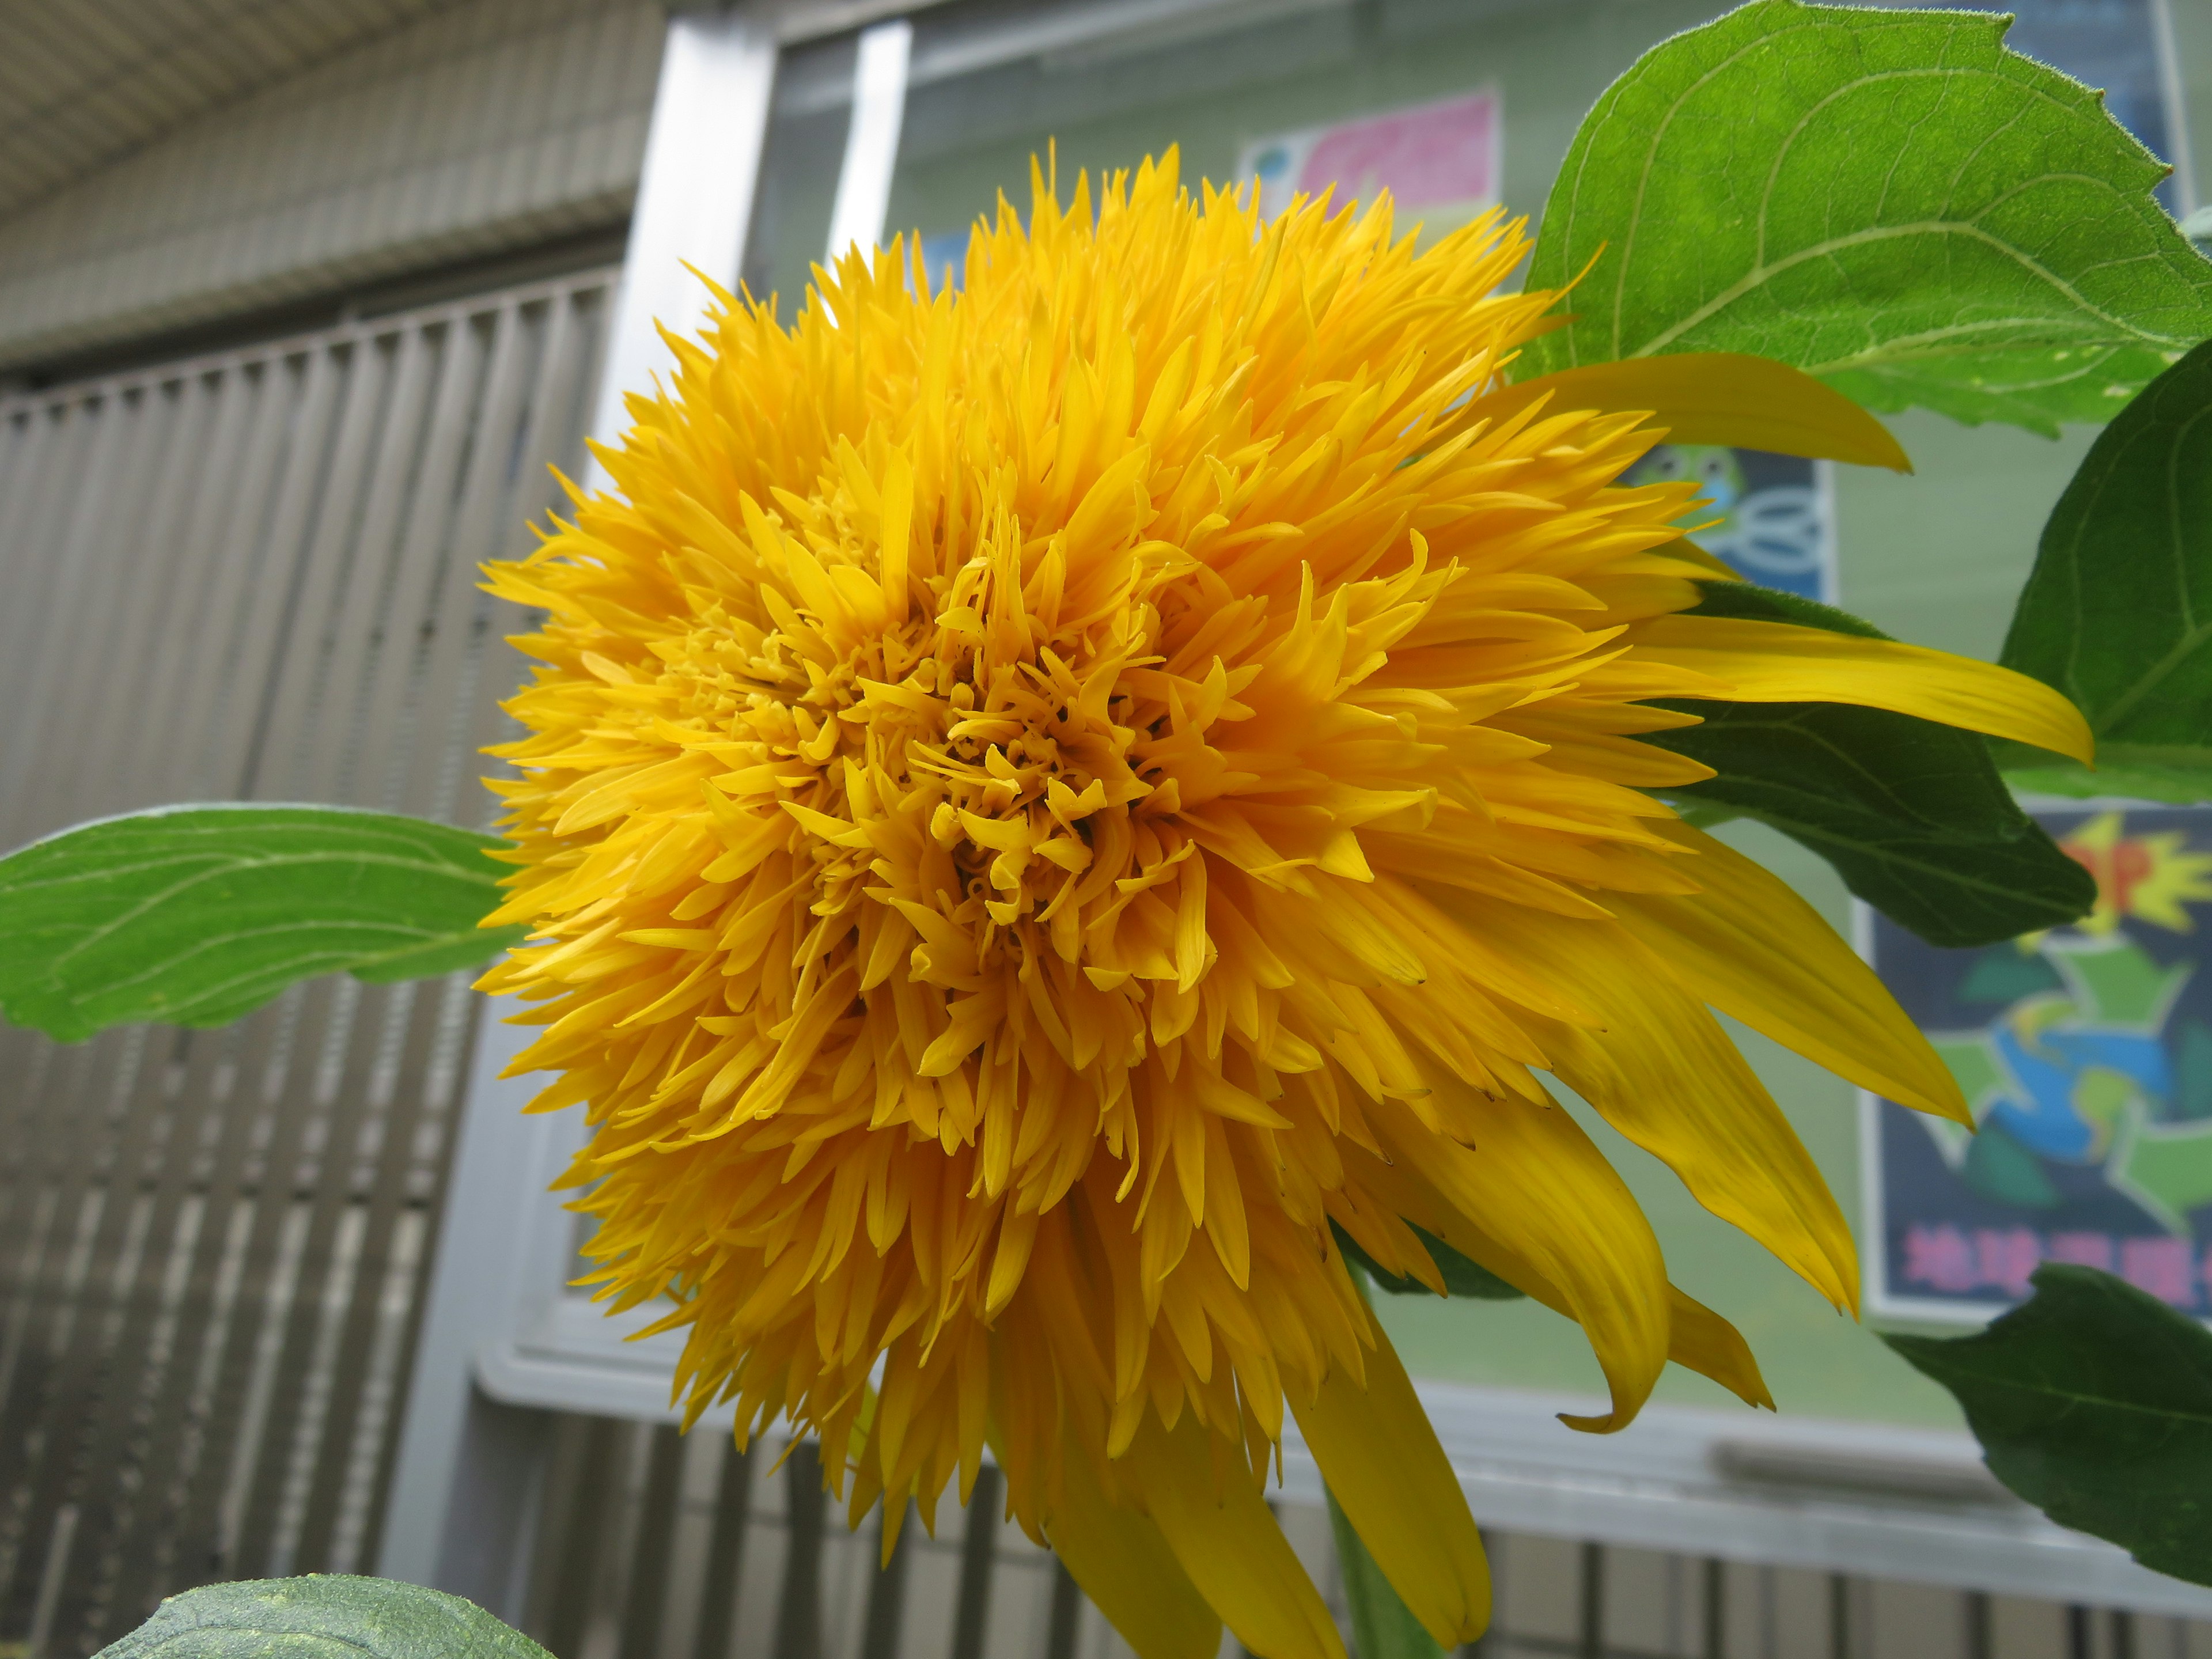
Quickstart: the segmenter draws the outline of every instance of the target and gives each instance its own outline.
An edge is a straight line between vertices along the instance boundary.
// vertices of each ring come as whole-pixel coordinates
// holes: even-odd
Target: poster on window
[[[1422,223],[1424,241],[1432,241],[1498,204],[1501,192],[1503,127],[1500,94],[1495,88],[1258,138],[1241,148],[1232,176],[1237,181],[1256,181],[1261,212],[1273,217],[1299,196],[1315,196],[1333,186],[1334,204],[1368,201],[1382,188],[1390,191],[1399,228]]]
[[[1626,478],[1631,485],[1688,479],[1700,488],[1699,505],[1685,521],[1690,538],[1747,580],[1830,605],[1838,602],[1832,497],[1826,464],[1795,457],[1717,446],[1662,445],[1649,453]]]
[[[1974,950],[1935,948],[1879,915],[1872,917],[1871,957],[1878,972],[1959,1080],[1978,1132],[1869,1097],[1863,1101],[1867,1299],[1870,1311],[1979,1321],[2027,1297],[2032,1272],[2044,1260],[2082,1263],[2116,1273],[2179,1309],[2212,1319],[2212,808],[2144,808],[2038,813],[2047,830],[2098,878],[2098,906],[2080,923]]]

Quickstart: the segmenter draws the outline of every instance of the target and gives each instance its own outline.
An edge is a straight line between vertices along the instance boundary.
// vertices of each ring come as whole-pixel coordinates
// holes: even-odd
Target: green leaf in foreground
[[[1531,288],[1560,288],[1587,270],[1569,301],[1577,320],[1526,349],[1522,375],[1665,352],[1736,351],[1771,357],[1814,374],[1871,409],[1926,407],[1968,422],[2002,421],[2053,434],[2061,421],[2104,421],[2179,354],[2212,333],[2212,265],[2188,243],[2150,192],[2167,171],[2108,114],[2099,94],[2001,44],[2010,18],[1956,12],[1832,7],[1759,0],[1653,48],[1603,94],[1580,128],[1548,199],[1528,280]]]
[[[2197,1583],[2212,1584],[2212,1333],[2124,1280],[2085,1267],[2045,1263],[2034,1274],[2035,1296],[1977,1334],[1954,1339],[1884,1334],[1888,1346],[1959,1398],[1992,1472],[2011,1490],[2059,1523],[2121,1544],[2148,1568]]]
[[[1471,1260],[1421,1227],[1409,1224],[1435,1263],[1450,1296],[1492,1300],[1521,1299],[1525,1293]],[[1332,1230],[1342,1255],[1364,1270],[1376,1288],[1392,1294],[1431,1294],[1427,1286],[1414,1279],[1385,1273],[1346,1231],[1332,1223]]]
[[[1441,1659],[1443,1650],[1391,1586],[1331,1491],[1325,1494],[1347,1607],[1354,1627],[1352,1650],[1356,1659]]]
[[[2099,770],[2051,767],[2048,757],[2030,757],[2021,786],[2066,793],[2106,793],[2182,801],[2212,799],[2212,343],[2194,349],[2127,406],[2099,437],[2052,512],[2040,541],[2036,562],[2015,611],[2001,660],[2061,690],[2081,709],[2097,738]]]
[[[0,1014],[68,1042],[112,1025],[143,1020],[210,1028],[234,1021],[302,978],[342,970],[376,984],[475,966],[520,938],[522,929],[481,930],[477,924],[497,904],[503,866],[487,855],[500,838],[405,817],[330,807],[234,805],[171,809],[109,819],[66,830],[0,859]]]
[[[1720,807],[1767,823],[1827,859],[1856,895],[1929,941],[1944,946],[1982,945],[2075,920],[2094,904],[2095,882],[2014,801],[1980,735],[1888,711],[1831,703],[1738,703],[1680,701],[1666,705],[1703,716],[1703,725],[1648,734],[1643,740],[1704,762],[1717,775],[1669,793],[1703,808]],[[1782,622],[1877,638],[1880,631],[1845,612],[1747,584],[1707,583],[1698,614]]]
[[[445,1593],[392,1580],[336,1574],[207,1585],[166,1600],[145,1624],[102,1650],[99,1659],[551,1659],[545,1650],[471,1602]]]

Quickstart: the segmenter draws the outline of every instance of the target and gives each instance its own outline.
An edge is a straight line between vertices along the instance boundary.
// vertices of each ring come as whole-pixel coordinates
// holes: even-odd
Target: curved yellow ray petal
[[[1141,1659],[1213,1659],[1220,1643],[1221,1621],[1182,1569],[1160,1528],[1141,1515],[1110,1502],[1085,1454],[1073,1449],[1063,1463],[1061,1491],[1048,1511],[1044,1527],[1048,1541],[1070,1574]]]
[[[1577,1317],[1566,1296],[1523,1255],[1509,1248],[1452,1206],[1449,1202],[1401,1165],[1385,1165],[1354,1147],[1347,1149],[1346,1164],[1358,1168],[1363,1183],[1398,1209],[1401,1214],[1552,1310],[1572,1320]],[[1669,1283],[1667,1359],[1704,1375],[1752,1405],[1773,1408],[1773,1403],[1747,1342],[1730,1323]],[[1605,1419],[1566,1418],[1574,1427],[1611,1426]]]
[[[1692,580],[1741,582],[1744,579],[1731,567],[1685,537],[1663,544],[1638,556],[1639,564],[1664,561],[1692,568],[1680,572]]]
[[[1327,1483],[1390,1583],[1429,1633],[1448,1650],[1478,1638],[1488,1623],[1491,1603],[1490,1577],[1483,1547],[1461,1486],[1395,1352],[1378,1326],[1375,1350],[1365,1357],[1365,1387],[1340,1365],[1332,1366],[1311,1403],[1291,1402],[1301,1428]]]
[[[1355,1149],[1348,1162],[1360,1161],[1364,1169],[1386,1170],[1382,1181],[1369,1182],[1379,1194],[1384,1185],[1391,1185],[1390,1200],[1405,1205],[1401,1212],[1533,1299],[1570,1319],[1576,1316],[1565,1295],[1521,1255],[1474,1224],[1414,1176],[1393,1182],[1387,1166],[1371,1164]],[[1730,1323],[1669,1283],[1668,1359],[1706,1376],[1753,1405],[1773,1408],[1773,1401],[1747,1344]]]
[[[1666,1360],[1668,1345],[1667,1279],[1657,1239],[1625,1183],[1570,1115],[1557,1105],[1540,1107],[1516,1097],[1490,1101],[1435,1067],[1431,1087],[1458,1097],[1453,1107],[1481,1124],[1477,1151],[1444,1141],[1425,1129],[1407,1109],[1393,1101],[1364,1109],[1391,1162],[1387,1165],[1344,1142],[1343,1156],[1371,1192],[1486,1267],[1492,1264],[1460,1240],[1477,1227],[1514,1254],[1560,1298],[1556,1305],[1583,1326],[1613,1394],[1613,1412],[1604,1418],[1569,1421],[1602,1432],[1625,1426],[1641,1408]],[[1446,1224],[1434,1224],[1420,1212],[1441,1197]]]
[[[1670,1284],[1672,1334],[1669,1358],[1721,1384],[1750,1405],[1774,1411],[1776,1406],[1747,1341],[1729,1321]]]
[[[1802,371],[1771,359],[1735,353],[1681,353],[1585,366],[1522,381],[1482,399],[1477,411],[1503,420],[1549,393],[1553,410],[1648,410],[1675,443],[1736,446],[1802,457],[1828,459],[1909,472],[1913,469],[1905,452],[1883,422],[1852,400]]]
[[[1704,1207],[1752,1236],[1838,1306],[1856,1307],[1857,1269],[1850,1230],[1816,1165],[1767,1091],[1700,1000],[1678,985],[1665,961],[1617,925],[1566,921],[1507,905],[1486,910],[1482,921],[1492,942],[1549,983],[1571,983],[1599,1018],[1597,1030],[1545,1023],[1536,1033],[1555,1073],[1625,1135],[1668,1165]]]
[[[1639,655],[1697,672],[1731,686],[1725,700],[1746,702],[1829,702],[1884,709],[2015,740],[2091,763],[2095,745],[2087,722],[2070,701],[2042,682],[2000,666],[1923,647],[1784,623],[1677,614],[1633,624],[1627,632]]]
[[[1245,1466],[1241,1449],[1217,1464],[1206,1428],[1187,1410],[1172,1431],[1149,1417],[1123,1458],[1156,1527],[1190,1583],[1248,1650],[1262,1659],[1347,1659],[1342,1638],[1324,1603],[1295,1555]]]
[[[1904,1105],[1972,1126],[1972,1117],[1954,1075],[1875,974],[1802,897],[1755,861],[1692,827],[1680,823],[1653,828],[1701,855],[1686,868],[1705,889],[1696,896],[1608,893],[1607,902],[1620,921],[1670,965],[1679,981],[1698,998],[1847,1079]]]

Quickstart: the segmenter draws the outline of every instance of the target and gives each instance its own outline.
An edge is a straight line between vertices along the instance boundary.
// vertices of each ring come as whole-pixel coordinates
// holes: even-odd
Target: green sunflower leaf
[[[1345,1597],[1353,1628],[1352,1654],[1358,1659],[1442,1659],[1443,1650],[1390,1584],[1332,1492],[1325,1491],[1328,1511],[1335,1543]]]
[[[234,1021],[300,979],[343,970],[373,984],[436,975],[477,964],[522,937],[523,929],[480,930],[477,924],[500,901],[496,884],[507,867],[488,855],[501,838],[405,817],[324,806],[230,805],[167,809],[82,824],[0,857],[0,1015],[64,1041],[77,1041],[110,1025],[142,1020],[210,1028]]]
[[[1467,1257],[1425,1229],[1408,1224],[1429,1252],[1450,1295],[1490,1300],[1522,1299],[1525,1293]],[[1428,1287],[1416,1279],[1386,1273],[1341,1227],[1330,1224],[1340,1252],[1365,1272],[1376,1288],[1390,1294],[1431,1295]]]
[[[198,1588],[164,1601],[146,1624],[101,1650],[98,1659],[269,1659],[279,1655],[299,1659],[552,1659],[545,1650],[473,1603],[442,1592],[392,1580],[339,1575],[217,1583]]]
[[[2212,1334],[2147,1293],[2112,1275],[2083,1267],[2046,1262],[2034,1273],[2034,1297],[1975,1334],[1953,1339],[1883,1334],[1887,1346],[1959,1398],[1990,1470],[2011,1490],[2061,1524],[2121,1544],[2148,1568],[2191,1582],[2212,1584]]]
[[[1602,95],[1580,128],[1549,197],[1529,271],[1530,288],[1575,287],[1572,325],[1529,344],[1521,375],[1672,351],[1737,351],[1775,358],[1816,374],[1866,406],[1889,412],[1921,405],[1966,422],[2003,422],[2054,434],[2060,422],[2103,422],[2186,348],[2212,334],[2212,264],[2188,243],[2150,192],[2168,171],[2109,116],[2098,93],[2002,46],[2010,18],[1948,11],[1857,9],[1759,0],[1650,50]]]
[[[1703,617],[1785,623],[1814,628],[1860,638],[1886,640],[1891,637],[1855,614],[1790,592],[1745,581],[1713,580],[1698,583],[1704,596],[1699,605],[1688,613]]]
[[[1642,739],[1712,766],[1717,776],[1668,793],[1700,809],[1719,808],[1767,823],[1827,859],[1853,893],[1931,943],[1952,947],[1993,943],[2077,919],[2095,902],[2094,879],[2017,805],[1980,735],[1893,712],[1830,703],[1743,703],[1681,700],[1664,705],[1702,716],[1703,725],[1649,734]],[[1702,583],[1705,599],[1692,614],[1778,622],[1881,639],[1880,630],[1844,611],[1747,583]]]
[[[2185,802],[2212,799],[2212,343],[2197,347],[2157,379],[2101,433],[2052,512],[2011,624],[2001,661],[2057,688],[2081,708],[2097,738],[2098,770],[2052,766],[2050,757],[2019,750],[2018,785],[2065,794],[2103,793]],[[2014,750],[2001,751],[2009,774]]]

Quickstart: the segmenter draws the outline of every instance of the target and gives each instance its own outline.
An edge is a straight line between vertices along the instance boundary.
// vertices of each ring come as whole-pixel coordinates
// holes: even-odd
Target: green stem
[[[1344,1589],[1353,1626],[1353,1650],[1358,1659],[1442,1659],[1443,1650],[1415,1618],[1385,1577],[1331,1492],[1328,1495],[1328,1507],[1337,1547]]]
[[[1443,1650],[1409,1610],[1383,1574],[1334,1495],[1325,1488],[1328,1509],[1337,1548],[1342,1582],[1353,1628],[1353,1649],[1358,1659],[1442,1659]],[[1354,1268],[1351,1275],[1356,1290],[1372,1306],[1365,1275]]]

